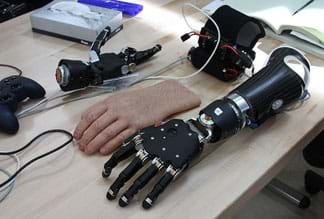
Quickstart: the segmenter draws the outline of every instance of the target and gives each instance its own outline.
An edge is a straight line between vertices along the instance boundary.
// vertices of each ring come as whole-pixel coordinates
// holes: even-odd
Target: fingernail
[[[108,155],[112,153],[110,152],[112,152],[110,148],[108,149],[100,149],[100,153],[103,155]]]
[[[75,131],[73,135],[75,139],[79,140],[80,138],[80,134],[76,132]]]
[[[82,144],[83,143],[78,140],[77,141],[78,146],[79,144],[79,148],[84,148],[84,145]]]
[[[84,152],[84,147],[81,147],[79,144],[79,150]]]
[[[87,155],[91,155],[93,152],[91,149],[87,148],[85,148],[84,151]]]
[[[79,143],[79,146],[80,150],[86,153],[87,153],[88,149],[87,149],[86,145],[85,145],[81,143]]]
[[[102,148],[101,150],[100,148],[100,153],[104,155],[107,153],[107,150]]]

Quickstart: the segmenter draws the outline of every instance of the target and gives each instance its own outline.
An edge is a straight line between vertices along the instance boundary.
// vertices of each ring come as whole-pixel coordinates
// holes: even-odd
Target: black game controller
[[[36,99],[44,97],[46,93],[45,89],[41,85],[34,81],[28,78],[20,76],[10,76],[0,81],[0,131],[10,134],[16,134],[19,128],[19,124],[17,118],[14,113],[17,109],[17,104],[27,98]]]

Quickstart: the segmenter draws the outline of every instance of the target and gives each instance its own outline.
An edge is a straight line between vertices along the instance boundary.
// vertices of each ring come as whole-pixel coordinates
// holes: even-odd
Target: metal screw
[[[164,147],[163,146],[162,151],[166,151],[166,148]]]
[[[181,156],[177,154],[176,157],[177,158],[179,158]]]
[[[173,126],[178,127],[178,124],[176,124]]]
[[[279,100],[275,100],[272,104],[272,109],[274,110],[278,110],[280,107],[281,109],[281,107],[283,104],[283,100],[281,99],[277,99]]]
[[[214,111],[215,115],[220,116],[222,113],[223,115],[223,112],[218,106]]]
[[[163,132],[164,130],[164,128],[159,129]]]
[[[149,139],[154,140],[155,138],[153,136]]]

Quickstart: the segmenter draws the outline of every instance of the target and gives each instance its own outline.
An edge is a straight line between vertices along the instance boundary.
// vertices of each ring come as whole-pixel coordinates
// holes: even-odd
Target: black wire
[[[17,67],[7,64],[0,64],[0,67],[5,67],[13,69],[18,72],[18,76],[21,76],[22,74],[22,70]]]
[[[69,138],[67,141],[58,147],[43,154],[36,157],[29,161],[20,168],[5,181],[0,184],[0,189],[17,177],[17,175],[27,167],[38,160],[51,154],[63,148],[67,145],[73,141],[73,135],[69,132],[65,130],[59,129],[51,129],[53,130],[49,130],[42,133],[33,138],[30,142],[21,148],[17,150],[13,151],[5,152],[0,152],[0,155],[10,155],[15,154],[27,148],[28,147],[34,142],[41,137],[47,134],[54,133],[62,133],[68,136]]]

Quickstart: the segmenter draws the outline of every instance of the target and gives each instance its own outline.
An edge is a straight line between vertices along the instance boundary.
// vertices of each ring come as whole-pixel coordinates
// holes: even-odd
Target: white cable
[[[214,49],[209,57],[203,66],[195,72],[189,75],[185,76],[178,76],[180,77],[172,76],[159,76],[146,78],[149,80],[164,79],[171,79],[176,80],[187,79],[195,76],[201,72],[208,64],[216,52],[216,51],[218,48],[220,41],[221,35],[219,27],[213,18],[205,12],[199,8],[194,5],[190,3],[185,3],[182,8],[183,16],[186,23],[191,30],[195,31],[189,24],[185,16],[184,12],[184,8],[187,6],[188,6],[198,11],[204,15],[213,23],[216,28],[217,32],[217,41]]]
[[[18,171],[18,168],[19,170],[21,166],[21,162],[19,158],[16,154],[12,154],[14,155],[0,155],[1,156],[9,156],[15,160],[16,164],[16,171],[14,172]],[[0,153],[6,153],[6,151],[0,151]],[[0,192],[6,188],[5,186],[4,188],[0,189]]]
[[[27,108],[16,114],[17,118],[22,118],[38,113],[49,110],[62,105],[79,100],[85,99],[100,95],[105,93],[112,92],[115,90],[113,87],[105,86],[89,86],[89,87],[80,89],[65,93],[61,94],[57,93],[47,98],[45,98],[31,106]],[[68,96],[73,93],[85,90],[90,87],[90,88],[98,89],[100,91],[96,91],[92,93],[79,97],[74,98],[54,105],[39,109],[35,109],[49,103],[54,100],[60,98],[67,96]],[[160,69],[149,74],[148,73],[149,76],[161,74],[162,73],[168,70],[169,68],[187,58],[188,57],[179,57],[178,59],[164,67]],[[146,74],[145,77],[140,78],[137,80],[129,84],[129,86],[139,82],[145,80],[146,77],[148,77]]]
[[[53,100],[60,97],[60,95],[52,95],[52,97],[48,97],[48,98],[46,97],[33,105],[27,108],[16,114],[17,117],[20,118],[22,117],[20,116],[34,109],[35,108],[40,106],[48,102],[52,99]],[[63,94],[62,96],[64,96]]]
[[[0,196],[0,203],[7,197],[12,190],[16,179],[16,177],[9,182],[8,183],[7,185],[0,189],[0,194],[2,194],[2,196]],[[21,162],[19,158],[16,154],[12,154],[14,155],[8,155],[11,157],[16,161],[16,170],[15,172],[19,170],[21,166]],[[11,175],[8,171],[2,168],[0,168],[0,171],[4,173],[10,177]],[[3,152],[2,150],[1,153]],[[8,156],[7,154],[6,156]]]
[[[190,6],[190,7],[194,6],[193,8],[197,9],[195,8],[197,7],[190,3],[185,3],[182,7],[182,16],[186,24],[191,30],[195,32],[199,32],[200,31],[196,29],[191,26],[187,19],[185,14],[185,10],[186,6]],[[203,12],[205,15],[205,12],[200,10],[199,8],[198,11]]]
[[[59,106],[65,105],[65,104],[79,100],[85,99],[93,97],[109,92],[112,92],[109,90],[102,90],[104,91],[99,91],[83,96],[75,98],[65,101],[62,102],[57,104],[40,109],[35,109],[31,111],[20,114],[19,118],[23,118],[34,114],[49,110],[55,108]]]
[[[4,200],[5,200],[12,190],[14,186],[14,182],[11,183],[7,185],[9,186],[7,186],[1,190],[0,191],[0,203]],[[8,176],[8,178],[12,176],[11,175],[7,170],[0,168],[0,172],[1,172]]]
[[[180,57],[176,60],[162,68],[154,72],[147,75],[143,78],[139,80],[134,83],[130,84],[132,85],[141,81],[146,80],[158,80],[156,79],[155,79],[154,75],[158,75],[159,75],[169,70],[172,66],[180,63],[184,60],[187,60],[188,58],[189,57],[185,55]],[[155,76],[157,77],[159,76]]]
[[[55,95],[51,96],[53,97],[46,98],[37,103],[30,107],[18,113],[17,116],[19,118],[23,118],[27,116],[33,115],[33,114],[41,112],[52,109],[59,106],[72,102],[79,100],[84,99],[90,98],[102,94],[113,91],[113,88],[101,86],[96,87],[94,86],[90,86],[90,87],[98,89],[103,89],[80,97],[73,98],[69,100],[58,103],[51,106],[40,109],[35,109],[56,99],[64,97],[69,95],[72,93],[77,92],[81,90],[85,90],[84,88],[71,92]]]
[[[23,110],[16,114],[17,118],[21,118],[25,116],[22,116],[29,112],[40,106],[48,103],[56,99],[61,98],[67,96],[71,95],[70,94],[84,90],[86,90],[86,88],[81,88],[81,89],[74,90],[70,92],[66,92],[61,94],[58,93],[53,95],[49,97],[46,97],[33,105]],[[110,92],[114,90],[110,87],[100,86],[89,86],[87,88],[89,88],[102,89],[106,91],[102,92],[98,92],[101,93]],[[78,100],[81,98],[75,98],[68,101],[66,102],[73,102],[74,100]],[[88,98],[89,97],[85,96],[84,99]],[[65,101],[64,103],[66,103]]]

